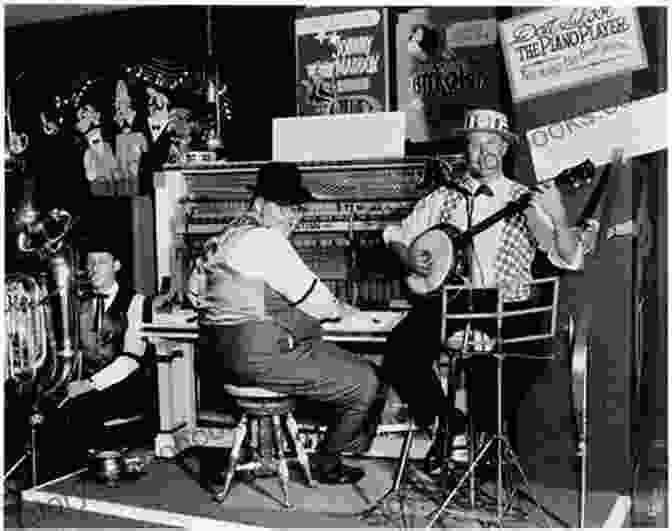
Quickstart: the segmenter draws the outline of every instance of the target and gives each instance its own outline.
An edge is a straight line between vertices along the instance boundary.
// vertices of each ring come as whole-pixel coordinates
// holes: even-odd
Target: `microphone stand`
[[[440,483],[442,488],[448,489],[451,469],[447,465],[452,457],[455,422],[456,381],[458,374],[457,366],[458,362],[456,353],[451,353],[448,365],[446,392],[447,411],[441,420],[443,424],[443,437],[440,448],[441,462],[443,466]],[[474,251],[473,238],[471,237],[465,241],[466,245],[463,262],[463,273],[467,278],[470,285],[473,274],[473,255]],[[462,187],[458,188],[467,202],[467,235],[471,229],[473,224],[473,213],[475,197]],[[472,320],[468,319],[465,323],[463,334],[462,352],[466,351],[471,333],[472,327]],[[467,299],[467,313],[472,314],[474,310],[473,286],[469,285]],[[470,501],[475,505],[474,494],[474,478],[473,473],[471,477]],[[471,447],[473,437],[469,437]],[[474,432],[471,428],[471,415],[470,418],[470,431]]]

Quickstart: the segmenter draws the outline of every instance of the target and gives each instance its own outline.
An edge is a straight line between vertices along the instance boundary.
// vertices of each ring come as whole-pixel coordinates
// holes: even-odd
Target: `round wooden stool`
[[[279,478],[286,508],[291,508],[288,497],[288,485],[289,477],[288,462],[298,461],[305,475],[309,486],[314,487],[315,483],[311,475],[307,454],[299,438],[298,427],[292,413],[295,407],[295,400],[288,395],[257,387],[239,386],[227,384],[223,386],[227,393],[234,398],[242,413],[241,419],[234,430],[231,452],[222,490],[215,494],[215,500],[222,503],[229,494],[234,476],[238,471],[254,471],[260,469],[272,470]],[[291,438],[295,453],[293,457],[286,457],[287,441],[284,433],[285,429]],[[262,441],[265,435],[270,435],[271,447],[270,455],[266,452]],[[241,459],[244,452],[246,459]]]

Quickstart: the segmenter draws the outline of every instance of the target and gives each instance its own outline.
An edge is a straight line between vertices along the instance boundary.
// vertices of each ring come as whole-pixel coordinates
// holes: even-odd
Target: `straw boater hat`
[[[465,118],[464,127],[455,129],[454,132],[457,135],[464,135],[473,132],[487,132],[496,133],[500,135],[507,141],[511,143],[518,143],[518,136],[510,131],[508,117],[503,113],[498,111],[487,109],[474,109],[467,111]]]

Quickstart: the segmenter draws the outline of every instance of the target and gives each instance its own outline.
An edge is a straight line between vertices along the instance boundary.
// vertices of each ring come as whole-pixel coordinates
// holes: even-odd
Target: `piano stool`
[[[232,447],[222,489],[214,495],[214,500],[223,503],[229,494],[234,476],[239,471],[253,472],[260,469],[269,470],[279,478],[284,500],[283,505],[287,508],[292,508],[288,495],[289,472],[288,462],[298,462],[304,473],[310,487],[316,486],[310,471],[308,456],[299,438],[298,427],[293,415],[295,401],[291,396],[257,387],[224,384],[224,391],[233,397],[241,413],[240,419],[234,430]],[[291,438],[295,456],[288,458],[286,453],[289,449],[286,434]]]

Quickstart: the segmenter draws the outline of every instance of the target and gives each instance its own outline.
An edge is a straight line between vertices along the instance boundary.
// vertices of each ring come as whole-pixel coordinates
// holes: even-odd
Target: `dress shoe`
[[[435,476],[441,472],[444,461],[443,457],[441,454],[441,444],[439,440],[435,439],[426,454],[422,464],[422,469],[424,473],[430,476]]]
[[[454,425],[456,429],[451,432],[451,446],[448,457],[444,457],[442,449],[446,435],[445,429],[440,426],[435,431],[432,443],[423,461],[423,471],[428,475],[432,476],[440,473],[445,463],[444,462],[452,459],[454,441],[456,436],[465,432],[466,428],[466,420],[463,413],[458,414],[456,409]]]
[[[334,466],[327,467],[316,465],[311,465],[311,472],[314,479],[321,484],[338,485],[353,484],[358,482],[364,477],[365,473],[361,468],[352,467],[340,462]]]

